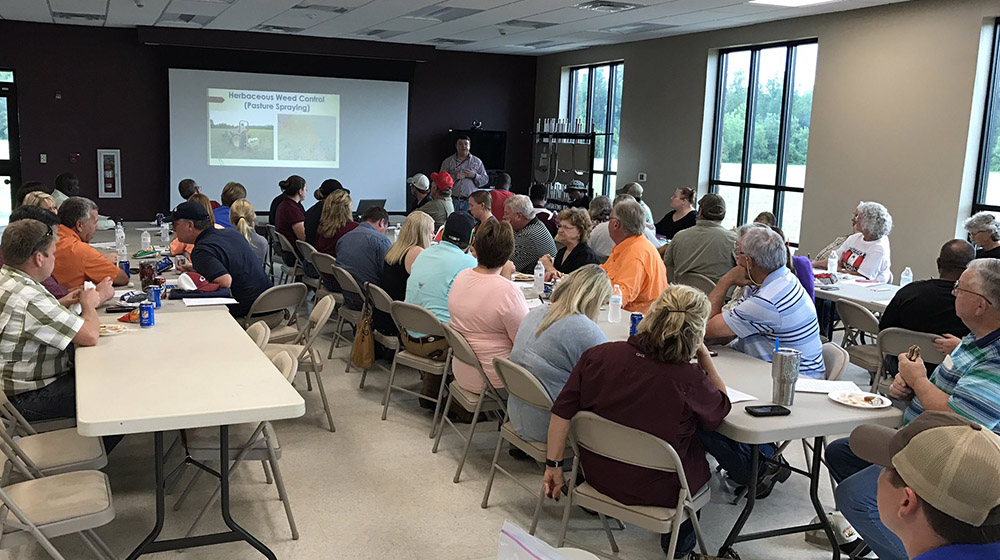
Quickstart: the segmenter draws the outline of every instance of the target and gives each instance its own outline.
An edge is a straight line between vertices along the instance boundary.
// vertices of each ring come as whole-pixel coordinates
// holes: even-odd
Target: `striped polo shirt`
[[[958,414],[976,422],[1000,435],[1000,329],[999,329],[976,341],[975,334],[970,334],[963,338],[961,343],[931,375],[930,380],[936,387],[949,395],[948,404],[949,408]],[[904,423],[908,423],[925,410],[918,398],[914,396],[904,414]]]
[[[786,267],[782,266],[769,274],[760,287],[748,286],[737,307],[722,313],[723,319],[737,337],[730,345],[734,349],[771,363],[776,339],[780,340],[780,347],[798,350],[801,354],[800,373],[808,377],[823,378],[825,374],[816,310],[812,301],[797,279]]]

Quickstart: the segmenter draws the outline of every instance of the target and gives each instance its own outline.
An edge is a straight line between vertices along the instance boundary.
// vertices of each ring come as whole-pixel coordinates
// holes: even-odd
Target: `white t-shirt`
[[[891,283],[893,277],[890,268],[890,247],[888,239],[884,236],[874,241],[865,241],[861,232],[850,235],[837,251],[839,261],[845,269],[857,273],[866,278],[886,283]]]
[[[589,239],[588,244],[600,258],[607,259],[610,255],[616,243],[611,239],[608,229],[609,222],[603,222],[594,226]],[[648,228],[644,228],[644,235],[657,249],[665,243],[656,237],[655,231]]]

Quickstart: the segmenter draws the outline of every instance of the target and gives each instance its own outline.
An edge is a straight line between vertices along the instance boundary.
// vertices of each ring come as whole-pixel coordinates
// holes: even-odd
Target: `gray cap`
[[[698,204],[700,210],[701,216],[707,219],[718,221],[724,220],[726,213],[726,204],[724,198],[717,194],[709,193],[702,197]]]

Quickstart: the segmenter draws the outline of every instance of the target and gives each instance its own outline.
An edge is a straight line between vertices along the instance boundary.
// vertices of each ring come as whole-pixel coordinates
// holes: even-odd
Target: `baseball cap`
[[[430,179],[440,191],[450,192],[453,186],[453,180],[450,174],[445,172],[437,172],[432,174],[431,172]]]
[[[724,199],[718,194],[710,193],[703,196],[698,203],[702,216],[709,219],[718,221],[724,219],[726,214],[726,204]]]
[[[180,290],[191,291],[212,292],[216,291],[220,288],[219,284],[209,282],[205,277],[194,272],[187,272],[182,274],[178,277],[177,286]]]
[[[344,188],[341,182],[335,179],[325,179],[318,190],[315,191],[314,196],[319,200],[325,199],[328,196],[337,190],[345,190],[350,195],[350,190]]]
[[[567,190],[574,190],[585,191],[587,190],[583,182],[578,180],[573,180],[564,188]]]
[[[632,182],[624,186],[617,194],[627,194],[632,196],[638,199],[642,197],[643,193],[643,187],[638,183]]]
[[[209,219],[208,212],[199,202],[188,201],[180,204],[167,216],[162,220],[165,222],[172,222],[178,219],[186,219],[194,221]]]
[[[430,187],[430,183],[428,179],[423,173],[418,173],[407,179],[407,183],[417,189],[423,192],[428,191]]]
[[[861,425],[853,431],[850,438],[850,449],[862,459],[886,467],[892,467],[914,492],[933,507],[958,520],[976,527],[1000,524],[1000,436],[974,422],[952,413],[937,411],[925,411],[899,430],[875,425]]]
[[[444,226],[442,239],[457,244],[466,244],[471,242],[472,234],[476,221],[472,215],[466,212],[454,212],[448,217]]]

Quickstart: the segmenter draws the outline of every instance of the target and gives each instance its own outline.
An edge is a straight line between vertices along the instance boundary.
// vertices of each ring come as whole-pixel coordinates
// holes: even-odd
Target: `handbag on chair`
[[[350,360],[355,366],[362,369],[366,369],[372,366],[374,362],[375,345],[375,341],[373,333],[373,313],[370,305],[365,305],[363,315],[357,326],[356,333],[353,343]]]

